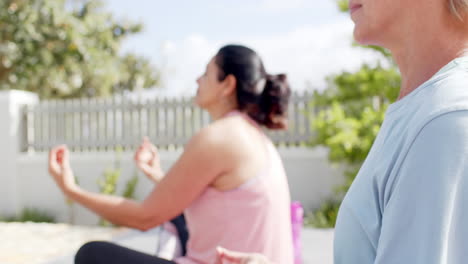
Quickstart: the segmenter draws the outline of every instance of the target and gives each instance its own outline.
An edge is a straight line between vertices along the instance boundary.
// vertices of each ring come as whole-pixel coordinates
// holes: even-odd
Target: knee
[[[80,247],[75,256],[75,264],[91,264],[98,263],[96,262],[100,253],[105,246],[106,242],[92,241],[94,242],[89,242]]]

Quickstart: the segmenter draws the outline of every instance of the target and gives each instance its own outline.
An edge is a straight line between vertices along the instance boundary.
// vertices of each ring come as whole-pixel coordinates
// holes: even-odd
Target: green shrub
[[[55,223],[55,218],[51,215],[48,213],[41,210],[36,209],[32,208],[26,208],[22,210],[22,211],[19,215],[15,216],[4,217],[0,217],[0,221],[5,222],[27,222],[46,223]]]

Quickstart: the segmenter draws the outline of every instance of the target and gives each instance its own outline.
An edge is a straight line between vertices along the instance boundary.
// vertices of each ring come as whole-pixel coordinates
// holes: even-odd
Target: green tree
[[[336,189],[336,196],[325,203],[312,215],[312,225],[320,227],[334,227],[338,209],[344,195],[349,188],[363,162],[367,156],[383,121],[385,112],[390,104],[397,99],[400,86],[401,77],[388,51],[382,48],[370,46],[365,48],[371,49],[382,55],[379,63],[375,66],[364,64],[357,72],[343,72],[328,78],[328,88],[322,91],[315,91],[312,104],[319,109],[318,114],[314,117],[313,128],[316,133],[311,145],[318,146],[325,146],[329,151],[328,157],[330,161],[345,165],[345,183]],[[343,11],[347,10],[347,1],[338,1],[339,8]]]
[[[35,92],[42,98],[102,97],[117,92],[139,88],[148,88],[157,84],[159,77],[157,72],[151,64],[145,59],[131,54],[123,55],[119,53],[120,44],[125,37],[133,35],[142,29],[142,25],[129,22],[118,22],[108,13],[102,10],[100,2],[95,0],[72,1],[68,0],[2,0],[0,6],[0,89],[17,89]]]

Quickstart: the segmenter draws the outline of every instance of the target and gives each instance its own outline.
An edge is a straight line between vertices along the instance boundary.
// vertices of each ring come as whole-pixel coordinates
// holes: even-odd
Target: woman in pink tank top
[[[65,145],[50,150],[49,171],[65,195],[115,224],[146,230],[162,224],[184,212],[190,234],[186,255],[172,260],[166,260],[105,242],[92,242],[84,245],[77,253],[74,263],[147,263],[212,264],[218,262],[216,248],[220,246],[234,250],[260,253],[276,263],[286,264],[293,263],[293,255],[290,213],[290,198],[287,180],[281,159],[275,147],[263,132],[262,127],[273,129],[284,129],[286,125],[286,112],[290,91],[285,75],[267,75],[260,57],[248,47],[229,45],[220,49],[207,66],[205,73],[197,80],[198,86],[196,104],[210,113],[213,122],[198,132],[186,146],[182,155],[167,173],[163,173],[155,156],[140,159],[151,161],[152,170],[160,182],[143,202],[89,192],[76,185],[69,161],[69,153]]]

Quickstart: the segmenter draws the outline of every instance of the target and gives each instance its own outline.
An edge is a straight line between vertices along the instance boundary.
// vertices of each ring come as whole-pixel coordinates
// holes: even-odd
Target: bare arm
[[[118,197],[93,193],[81,189],[74,183],[73,174],[69,162],[69,153],[66,146],[60,146],[51,150],[49,160],[49,172],[54,178],[57,184],[68,197],[88,208],[104,218],[114,223],[143,230],[148,229],[161,224],[180,214],[209,185],[227,168],[226,152],[219,140],[220,136],[215,134],[209,129],[204,129],[188,143],[183,154],[166,175],[143,202],[138,202]]]

